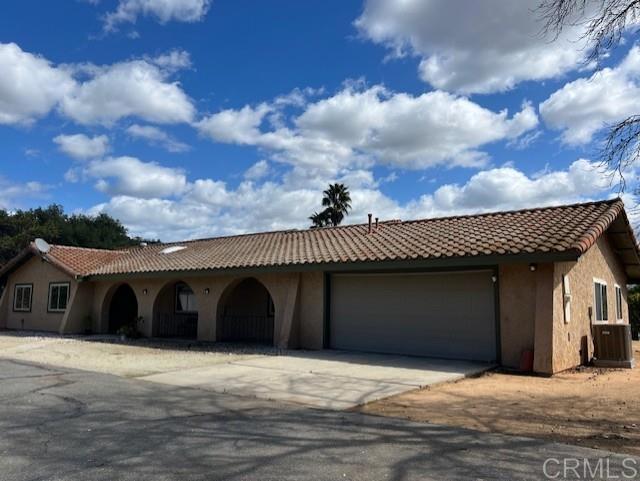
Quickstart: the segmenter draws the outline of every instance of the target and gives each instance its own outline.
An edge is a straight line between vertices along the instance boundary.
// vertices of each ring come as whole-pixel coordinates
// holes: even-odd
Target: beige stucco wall
[[[535,329],[535,306],[536,272],[531,272],[527,264],[509,264],[499,266],[499,295],[501,352],[502,364],[510,368],[518,368],[522,351],[534,349]]]
[[[609,323],[616,323],[616,305],[614,285],[620,286],[622,293],[622,323],[629,323],[627,300],[626,276],[620,261],[614,252],[606,236],[602,236],[592,248],[576,262],[556,263],[553,278],[553,357],[552,368],[554,373],[579,365],[593,356],[593,343],[591,333],[591,319],[589,315],[590,307],[594,312],[594,277],[607,283],[607,298]],[[569,323],[565,322],[563,311],[564,307],[562,279],[563,274],[568,276],[571,294]]]
[[[49,282],[68,282],[70,286],[70,300],[78,284],[72,277],[37,257],[32,257],[23,265],[9,276],[6,289],[7,297],[3,307],[2,313],[8,329],[26,329],[59,332],[65,313],[47,312]],[[13,305],[15,284],[33,284],[32,299],[31,312],[13,312]]]
[[[59,329],[60,333],[83,333],[92,330],[92,319],[91,315],[94,287],[93,283],[87,282],[81,282],[72,284],[67,310],[64,316]]]
[[[253,276],[267,288],[273,300],[275,308],[274,333],[274,343],[281,347],[319,349],[323,347],[323,316],[322,273],[266,273]],[[136,295],[138,303],[138,313],[143,319],[138,328],[145,336],[151,336],[153,331],[153,312],[156,299],[161,291],[166,285],[181,281],[189,285],[196,295],[198,307],[198,340],[216,341],[216,324],[218,303],[225,290],[232,287],[248,276],[221,275],[223,276],[186,276],[178,279],[136,278],[127,281]],[[91,314],[96,332],[107,332],[109,304],[111,297],[122,281],[95,281],[91,306]]]
[[[536,264],[533,272],[528,264],[505,264],[499,266],[499,306],[501,349],[501,362],[505,367],[518,369],[523,351],[534,350],[534,371],[547,374],[551,369],[552,326],[553,314],[553,264],[547,263]]]
[[[509,264],[500,266],[500,318],[502,361],[504,366],[518,369],[522,350],[534,349],[534,371],[543,374],[553,374],[579,365],[590,360],[593,354],[589,309],[594,307],[594,277],[607,283],[609,322],[615,323],[615,285],[621,286],[623,301],[623,322],[628,323],[626,275],[605,234],[595,245],[575,262],[560,262],[553,264],[536,264],[536,271],[530,271],[528,264]],[[562,275],[568,275],[571,294],[569,322],[565,322]]]

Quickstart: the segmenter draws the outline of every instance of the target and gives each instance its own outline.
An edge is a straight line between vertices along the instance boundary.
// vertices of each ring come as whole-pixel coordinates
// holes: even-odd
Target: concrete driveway
[[[0,480],[5,481],[276,481],[368,481],[485,480],[604,479],[629,480],[631,469],[640,468],[640,459],[539,440],[485,433],[357,413],[305,408],[297,405],[165,385],[105,374],[0,359]],[[602,466],[606,474],[563,476],[561,467],[565,459],[568,463],[580,460],[580,470]]]
[[[334,351],[292,351],[286,355],[272,356],[258,356],[210,366],[179,370],[140,377],[139,379],[176,386],[190,387],[220,393],[227,393],[297,403],[331,409],[346,409],[410,390],[478,374],[490,368],[489,364],[463,361],[440,360],[402,356]]]

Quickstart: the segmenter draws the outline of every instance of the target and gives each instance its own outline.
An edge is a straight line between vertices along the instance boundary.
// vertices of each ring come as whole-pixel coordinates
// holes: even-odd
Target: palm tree
[[[348,187],[340,183],[333,184],[330,184],[328,189],[323,192],[322,204],[326,209],[330,221],[330,225],[336,226],[340,224],[351,208],[351,199]]]
[[[328,224],[330,220],[328,214],[328,210],[326,209],[320,212],[321,213],[316,212],[308,218],[312,221],[312,228],[324,227]]]
[[[312,221],[312,227],[338,226],[349,212],[351,208],[351,199],[348,187],[340,183],[330,184],[323,194],[322,204],[325,208],[321,213],[316,212],[308,218]]]

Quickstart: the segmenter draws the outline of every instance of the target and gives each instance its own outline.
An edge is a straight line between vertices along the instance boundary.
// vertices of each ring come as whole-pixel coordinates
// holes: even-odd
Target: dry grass
[[[366,405],[357,409],[367,413],[461,427],[482,431],[535,437],[636,455],[640,455],[640,366],[632,370],[584,368],[567,372],[548,378],[497,373],[488,373],[480,377],[413,391]],[[634,344],[636,363],[640,365],[640,342]]]

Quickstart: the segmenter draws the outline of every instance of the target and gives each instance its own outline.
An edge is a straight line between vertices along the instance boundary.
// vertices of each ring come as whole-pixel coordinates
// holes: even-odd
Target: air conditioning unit
[[[606,367],[633,368],[635,363],[633,353],[630,324],[594,324],[592,328],[594,344],[594,365],[598,367]]]

